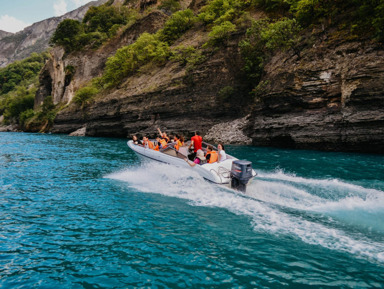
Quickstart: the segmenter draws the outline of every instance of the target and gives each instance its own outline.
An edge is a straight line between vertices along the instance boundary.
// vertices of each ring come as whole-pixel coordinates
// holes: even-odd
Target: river
[[[206,182],[191,169],[180,169],[157,163],[142,164],[128,147],[125,139],[81,138],[58,135],[15,133],[0,133],[0,288],[285,288],[384,288],[384,156],[346,153],[290,150],[242,146],[226,146],[226,152],[250,160],[258,174],[244,195]]]

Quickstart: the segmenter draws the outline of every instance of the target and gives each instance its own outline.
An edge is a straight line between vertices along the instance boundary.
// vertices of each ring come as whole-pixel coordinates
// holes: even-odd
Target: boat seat
[[[177,157],[177,153],[174,149],[170,148],[165,148],[167,149],[162,150],[162,153],[164,153],[171,156]]]

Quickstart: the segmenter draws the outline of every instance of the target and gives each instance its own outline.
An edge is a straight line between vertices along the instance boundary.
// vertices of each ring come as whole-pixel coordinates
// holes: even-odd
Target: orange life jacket
[[[210,151],[212,152],[208,152],[207,155],[210,155],[209,162],[209,163],[213,163],[218,161],[218,155],[216,151]]]
[[[165,139],[161,139],[160,142],[161,146],[162,144],[162,149],[166,148],[167,146],[167,141]]]
[[[156,147],[154,147],[155,152],[156,151],[159,151],[159,145],[157,143]]]
[[[175,144],[174,148],[178,151],[179,149],[182,145],[183,144],[179,141],[181,140],[177,140],[176,144]]]
[[[150,141],[148,139],[148,148],[150,149],[154,149],[154,144]]]

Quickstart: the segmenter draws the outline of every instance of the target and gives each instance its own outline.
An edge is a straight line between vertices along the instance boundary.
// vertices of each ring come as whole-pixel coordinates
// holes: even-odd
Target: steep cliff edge
[[[266,73],[264,80],[268,81],[263,94],[258,97],[246,132],[253,140],[253,145],[289,147],[293,148],[384,153],[384,51],[382,46],[369,42],[360,42],[356,41],[329,43],[325,41],[318,41],[314,46],[302,51],[300,60],[295,56],[284,54],[275,55],[265,69]]]

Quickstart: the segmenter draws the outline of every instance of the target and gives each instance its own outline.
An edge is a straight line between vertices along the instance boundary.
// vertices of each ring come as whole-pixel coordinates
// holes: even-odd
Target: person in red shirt
[[[200,149],[202,149],[202,137],[200,136],[198,131],[195,131],[195,135],[191,138],[191,145],[190,143],[189,148],[190,150],[193,146],[193,153],[189,154],[188,157],[189,159],[193,161],[194,160],[196,156],[196,152]]]

